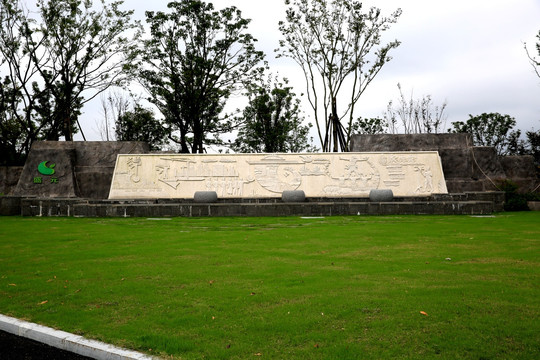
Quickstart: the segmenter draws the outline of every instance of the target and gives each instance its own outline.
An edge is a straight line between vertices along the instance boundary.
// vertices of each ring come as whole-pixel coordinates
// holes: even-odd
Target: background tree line
[[[446,117],[445,110],[447,106],[446,102],[436,106],[428,94],[419,98],[414,98],[411,92],[410,98],[404,95],[400,83],[398,86],[400,96],[397,101],[389,101],[387,108],[382,117],[372,118],[357,118],[353,125],[353,133],[362,134],[381,134],[388,133],[392,134],[401,133],[409,134],[426,133],[468,133],[472,135],[473,146],[489,146],[494,147],[498,155],[534,155],[536,163],[540,165],[540,130],[530,130],[525,132],[525,138],[522,137],[522,131],[516,128],[516,120],[511,115],[496,113],[483,113],[479,115],[469,115],[469,120],[452,122],[450,128],[446,128]]]
[[[120,9],[121,2],[101,3],[96,7],[91,0],[36,0],[37,16],[33,17],[22,1],[14,0],[0,0],[0,150],[2,164],[21,164],[34,140],[59,140],[61,136],[68,141],[73,140],[73,134],[82,130],[77,120],[83,106],[99,94],[114,86],[122,86],[128,79],[122,55],[131,50],[135,44],[134,38],[128,38],[126,34],[139,30],[139,25],[131,21],[132,11],[124,11]]]
[[[239,152],[315,151],[309,136],[310,124],[305,124],[299,98],[285,80],[271,74],[263,52],[256,49],[256,40],[248,31],[250,20],[243,18],[240,10],[233,6],[218,10],[210,3],[199,0],[170,1],[167,12],[146,12],[146,25],[132,20],[133,11],[123,11],[123,1],[89,0],[37,0],[37,12],[32,13],[18,0],[0,0],[0,164],[22,164],[34,140],[72,140],[75,133],[80,132],[85,137],[78,121],[83,105],[101,95],[106,125],[101,129],[107,139],[148,141],[155,150],[166,144],[175,144],[179,152],[202,153],[211,145],[220,145]],[[355,115],[355,106],[367,87],[391,58],[391,52],[401,44],[397,39],[381,45],[381,35],[399,20],[401,9],[385,17],[375,6],[365,10],[361,2],[352,0],[284,0],[287,6],[285,20],[278,23],[282,38],[276,54],[295,60],[305,77],[305,92],[315,124],[322,151],[348,151],[351,135],[355,133],[395,132],[402,127],[405,132],[440,132],[444,125],[446,104],[435,107],[429,95],[417,100],[404,97],[401,87],[398,103],[390,103],[383,118],[364,119]],[[450,131],[473,133],[475,142],[482,144],[481,135],[490,139],[500,137],[514,141],[507,144],[498,140],[493,143],[502,153],[530,152],[539,134],[533,131],[527,132],[528,143],[519,139],[520,132],[512,130],[516,120],[495,114],[482,114],[480,120],[473,116],[466,122],[456,122]],[[245,108],[231,114],[224,111],[231,96],[242,94],[248,100]],[[134,82],[143,87],[145,94],[122,98],[110,89],[126,89]],[[527,55],[538,74],[538,61],[527,49]],[[224,140],[223,134],[236,134],[236,138]],[[142,97],[155,109],[143,107]],[[337,99],[349,99],[340,105]],[[540,55],[540,41],[535,48]],[[114,123],[114,133],[108,130]]]
[[[133,11],[121,11],[122,1],[88,0],[38,0],[36,16],[24,8],[19,0],[0,0],[2,88],[1,93],[3,163],[20,163],[34,140],[72,140],[74,133],[83,131],[77,121],[84,104],[108,89],[137,81],[146,91],[145,98],[157,109],[159,122],[152,111],[145,111],[139,106],[120,112],[114,120],[116,130],[114,135],[120,139],[154,139],[156,146],[166,141],[176,143],[180,152],[204,152],[206,146],[214,144],[227,145],[237,151],[301,151],[313,149],[297,97],[284,78],[270,84],[265,83],[269,69],[264,60],[265,54],[256,49],[256,40],[248,31],[249,20],[242,17],[240,10],[233,6],[218,10],[210,3],[198,0],[173,1],[168,4],[168,12],[146,12],[147,33],[143,35],[143,25],[131,20]],[[352,78],[354,100],[346,108],[350,120],[357,100],[385,62],[389,60],[388,51],[398,45],[397,41],[375,50],[381,35],[399,17],[399,11],[386,19],[376,7],[363,12],[361,3],[352,0],[334,1],[285,1],[289,6],[286,19],[279,27],[285,39],[281,46],[281,56],[296,57],[290,50],[306,40],[314,45],[306,66],[318,69],[321,78],[332,95],[325,99],[323,117],[315,116],[324,151],[347,149],[351,131],[341,121],[345,115],[337,113],[336,96],[346,77]],[[242,92],[248,100],[246,108],[235,114],[225,114],[223,110],[231,96]],[[309,39],[293,38],[292,34],[301,29],[316,29],[317,35]],[[309,7],[318,13],[304,19],[293,14]],[[234,130],[238,132],[237,139],[225,143],[221,136]],[[315,15],[326,18],[325,26],[314,28]],[[151,124],[145,127],[134,125],[140,120]],[[153,131],[160,127],[165,130],[160,134]],[[150,128],[155,136],[146,136]]]

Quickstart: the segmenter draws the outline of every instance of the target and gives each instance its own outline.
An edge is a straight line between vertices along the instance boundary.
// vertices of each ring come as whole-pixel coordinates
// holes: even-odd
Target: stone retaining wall
[[[423,198],[411,197],[395,197],[392,202],[373,202],[366,198],[306,198],[304,202],[285,202],[280,198],[226,199],[219,199],[214,203],[197,203],[192,199],[114,200],[103,200],[32,198],[20,199],[19,214],[25,216],[38,216],[42,217],[55,216],[108,217],[165,217],[238,216],[317,216],[350,215],[425,214],[454,215],[462,214],[475,215],[483,215],[503,211],[504,193],[500,192],[483,193],[439,194]]]
[[[56,198],[75,197],[97,199],[104,199],[108,197],[117,154],[148,153],[148,144],[141,142],[59,142],[40,141],[33,144],[13,195],[24,197],[31,196]],[[54,170],[53,174],[43,174],[38,171],[40,164],[44,164],[45,170]]]
[[[0,166],[0,196],[13,194],[12,193],[17,185],[19,179],[23,170],[23,166]]]
[[[510,180],[519,185],[522,192],[532,191],[539,183],[534,164],[533,156],[520,156],[498,157],[493,147],[478,147],[472,146],[472,140],[470,134],[448,134],[388,134],[366,135],[353,135],[351,142],[351,150],[356,152],[387,151],[438,151],[441,159],[448,192],[452,193],[469,192],[497,191],[500,183],[505,180]]]

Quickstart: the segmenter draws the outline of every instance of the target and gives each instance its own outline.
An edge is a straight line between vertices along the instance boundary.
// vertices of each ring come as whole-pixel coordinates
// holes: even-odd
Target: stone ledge
[[[247,203],[241,204],[237,203],[227,204],[218,203],[214,204],[75,204],[73,208],[73,216],[88,217],[203,217],[214,216],[218,217],[235,216],[317,216],[358,215],[401,215],[424,214],[447,215],[482,215],[494,213],[494,204],[490,201],[460,201],[454,202],[442,201],[440,202],[353,202],[289,203]]]
[[[100,360],[150,360],[155,358],[144,354],[129,350],[123,349],[101,342],[86,339],[80,336],[32,323],[6,316],[0,314],[0,330],[19,336],[43,343],[66,351]]]
[[[281,198],[220,199],[215,203],[195,203],[194,199],[167,199],[101,200],[74,198],[0,197],[0,215],[46,216],[131,217],[218,216],[309,216],[323,213],[327,215],[388,214],[414,214],[418,213],[453,214],[477,212],[481,214],[488,212],[503,212],[504,192],[476,193],[436,194],[424,198],[408,197],[394,197],[393,202],[370,202],[369,198],[306,198],[306,202],[296,203],[284,203]],[[472,210],[463,210],[472,206]]]

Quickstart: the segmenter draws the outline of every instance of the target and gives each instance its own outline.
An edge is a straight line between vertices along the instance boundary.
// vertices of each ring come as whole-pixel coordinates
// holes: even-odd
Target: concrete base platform
[[[443,194],[420,198],[414,197],[395,197],[392,202],[373,202],[366,198],[308,198],[303,202],[284,202],[281,198],[221,199],[212,203],[199,203],[191,199],[118,200],[96,200],[73,198],[24,198],[20,199],[20,216],[113,217],[189,217],[226,216],[326,216],[349,215],[407,215],[411,214],[458,215],[483,215],[503,211],[504,192],[484,192],[482,193]],[[5,202],[13,205],[13,200]]]
[[[528,201],[527,204],[530,210],[533,211],[540,211],[540,201]]]

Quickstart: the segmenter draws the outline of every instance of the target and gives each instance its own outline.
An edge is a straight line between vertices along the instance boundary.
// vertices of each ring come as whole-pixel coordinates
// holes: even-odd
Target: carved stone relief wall
[[[447,193],[446,185],[438,152],[394,152],[392,153],[321,153],[299,154],[255,154],[173,155],[147,154],[118,156],[111,186],[109,199],[160,198],[191,198],[196,191],[216,191],[219,198],[266,197],[280,197],[284,190],[303,190],[308,197],[355,197],[368,196],[371,189],[392,189],[395,196],[425,196],[435,193]]]

